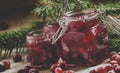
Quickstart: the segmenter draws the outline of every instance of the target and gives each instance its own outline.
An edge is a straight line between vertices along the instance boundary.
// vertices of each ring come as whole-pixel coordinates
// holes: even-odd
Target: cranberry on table
[[[110,61],[111,66],[112,65],[117,64],[119,63],[115,60],[114,60]]]
[[[90,70],[90,73],[99,73],[95,70]]]
[[[99,67],[98,70],[99,73],[107,73],[107,72],[106,68],[102,67]]]
[[[119,66],[114,69],[115,73],[120,73],[120,66]]]
[[[116,54],[113,54],[110,58],[110,60],[118,60],[116,59],[120,58],[120,55]]]
[[[52,66],[51,64],[50,71],[53,73],[54,73],[55,70],[58,66],[58,64],[53,64]]]
[[[106,66],[105,67],[107,71],[113,70],[112,69],[112,65],[111,64]]]
[[[4,60],[3,63],[6,69],[9,69],[11,64],[10,65],[10,61],[6,60]]]
[[[61,67],[56,67],[54,73],[63,73],[63,71]]]
[[[22,60],[22,56],[19,54],[15,54],[13,57],[13,61],[16,62],[21,62]]]
[[[113,66],[112,64],[112,68],[113,70],[120,65],[117,64],[114,64]]]

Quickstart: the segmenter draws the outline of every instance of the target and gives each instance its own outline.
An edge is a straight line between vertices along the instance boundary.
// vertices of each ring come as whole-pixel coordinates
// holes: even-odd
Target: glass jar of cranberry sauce
[[[57,51],[54,46],[55,45],[51,44],[51,37],[53,34],[53,32],[47,33],[47,34],[39,30],[35,30],[37,31],[33,31],[29,33],[26,37],[26,43],[28,50],[28,55],[31,60],[30,61],[32,65],[39,65],[48,66],[56,62],[57,58],[57,52],[55,51]]]
[[[108,32],[106,27],[103,23],[99,22],[98,17],[97,19],[98,13],[95,11],[88,11],[78,12],[72,11],[74,12],[70,11],[72,12],[68,12],[61,18],[63,19],[65,23],[64,24],[60,24],[60,25],[64,25],[65,28],[67,28],[66,32],[62,33],[63,37],[62,35],[59,40],[60,40],[62,48],[62,56],[63,60],[65,60],[67,64],[81,65],[85,66],[86,65],[95,65],[100,63],[107,57],[109,49],[108,44]],[[61,29],[64,30],[64,28]]]

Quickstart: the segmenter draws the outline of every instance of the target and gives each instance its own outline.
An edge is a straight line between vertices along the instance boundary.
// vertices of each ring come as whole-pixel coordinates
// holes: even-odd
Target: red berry
[[[119,63],[115,60],[114,60],[110,61],[111,66],[112,65],[117,64]]]
[[[64,73],[76,73],[72,70],[68,70]]]
[[[5,71],[5,67],[3,63],[0,63],[0,72],[1,72]]]
[[[29,73],[39,73],[39,70],[38,70],[34,68],[33,68],[29,70]]]
[[[13,57],[14,62],[21,62],[22,60],[22,56],[18,54],[15,54]]]
[[[16,72],[18,73],[24,73],[25,72],[24,69],[21,69]]]
[[[9,69],[10,67],[10,61],[6,60],[3,61],[3,62],[6,69]]]
[[[113,64],[112,67],[112,69],[114,69],[120,65],[116,64]]]
[[[107,73],[107,72],[106,68],[100,67],[99,66],[98,71],[100,73]]]
[[[58,68],[58,64],[53,64],[52,66],[51,64],[50,71],[53,73],[54,73],[54,72],[56,68],[57,66]]]
[[[113,60],[117,60],[118,57],[119,59],[120,56],[117,54],[115,54],[111,56],[110,59]]]
[[[111,64],[106,66],[105,67],[107,71],[113,70],[112,69],[112,65]]]
[[[120,66],[119,66],[114,69],[115,73],[120,73]]]
[[[63,71],[61,67],[56,67],[54,72],[57,73],[63,73]]]

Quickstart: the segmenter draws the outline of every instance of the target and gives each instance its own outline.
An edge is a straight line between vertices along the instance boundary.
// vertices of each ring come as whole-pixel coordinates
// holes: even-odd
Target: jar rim
[[[89,13],[93,13],[97,10],[91,9],[86,9],[82,10],[75,10],[69,11],[64,14],[64,16],[69,16],[67,17],[73,16],[79,14],[81,14],[81,16],[85,15]]]

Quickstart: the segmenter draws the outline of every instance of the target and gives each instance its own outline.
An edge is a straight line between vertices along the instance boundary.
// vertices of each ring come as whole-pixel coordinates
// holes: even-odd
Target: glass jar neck
[[[99,14],[98,12],[94,10],[95,11],[92,10],[90,11],[80,11],[82,12],[78,11],[72,11],[65,13],[64,17],[63,18],[67,21],[65,22],[76,21],[84,21],[82,22],[87,21],[88,21],[92,19],[96,19]]]

